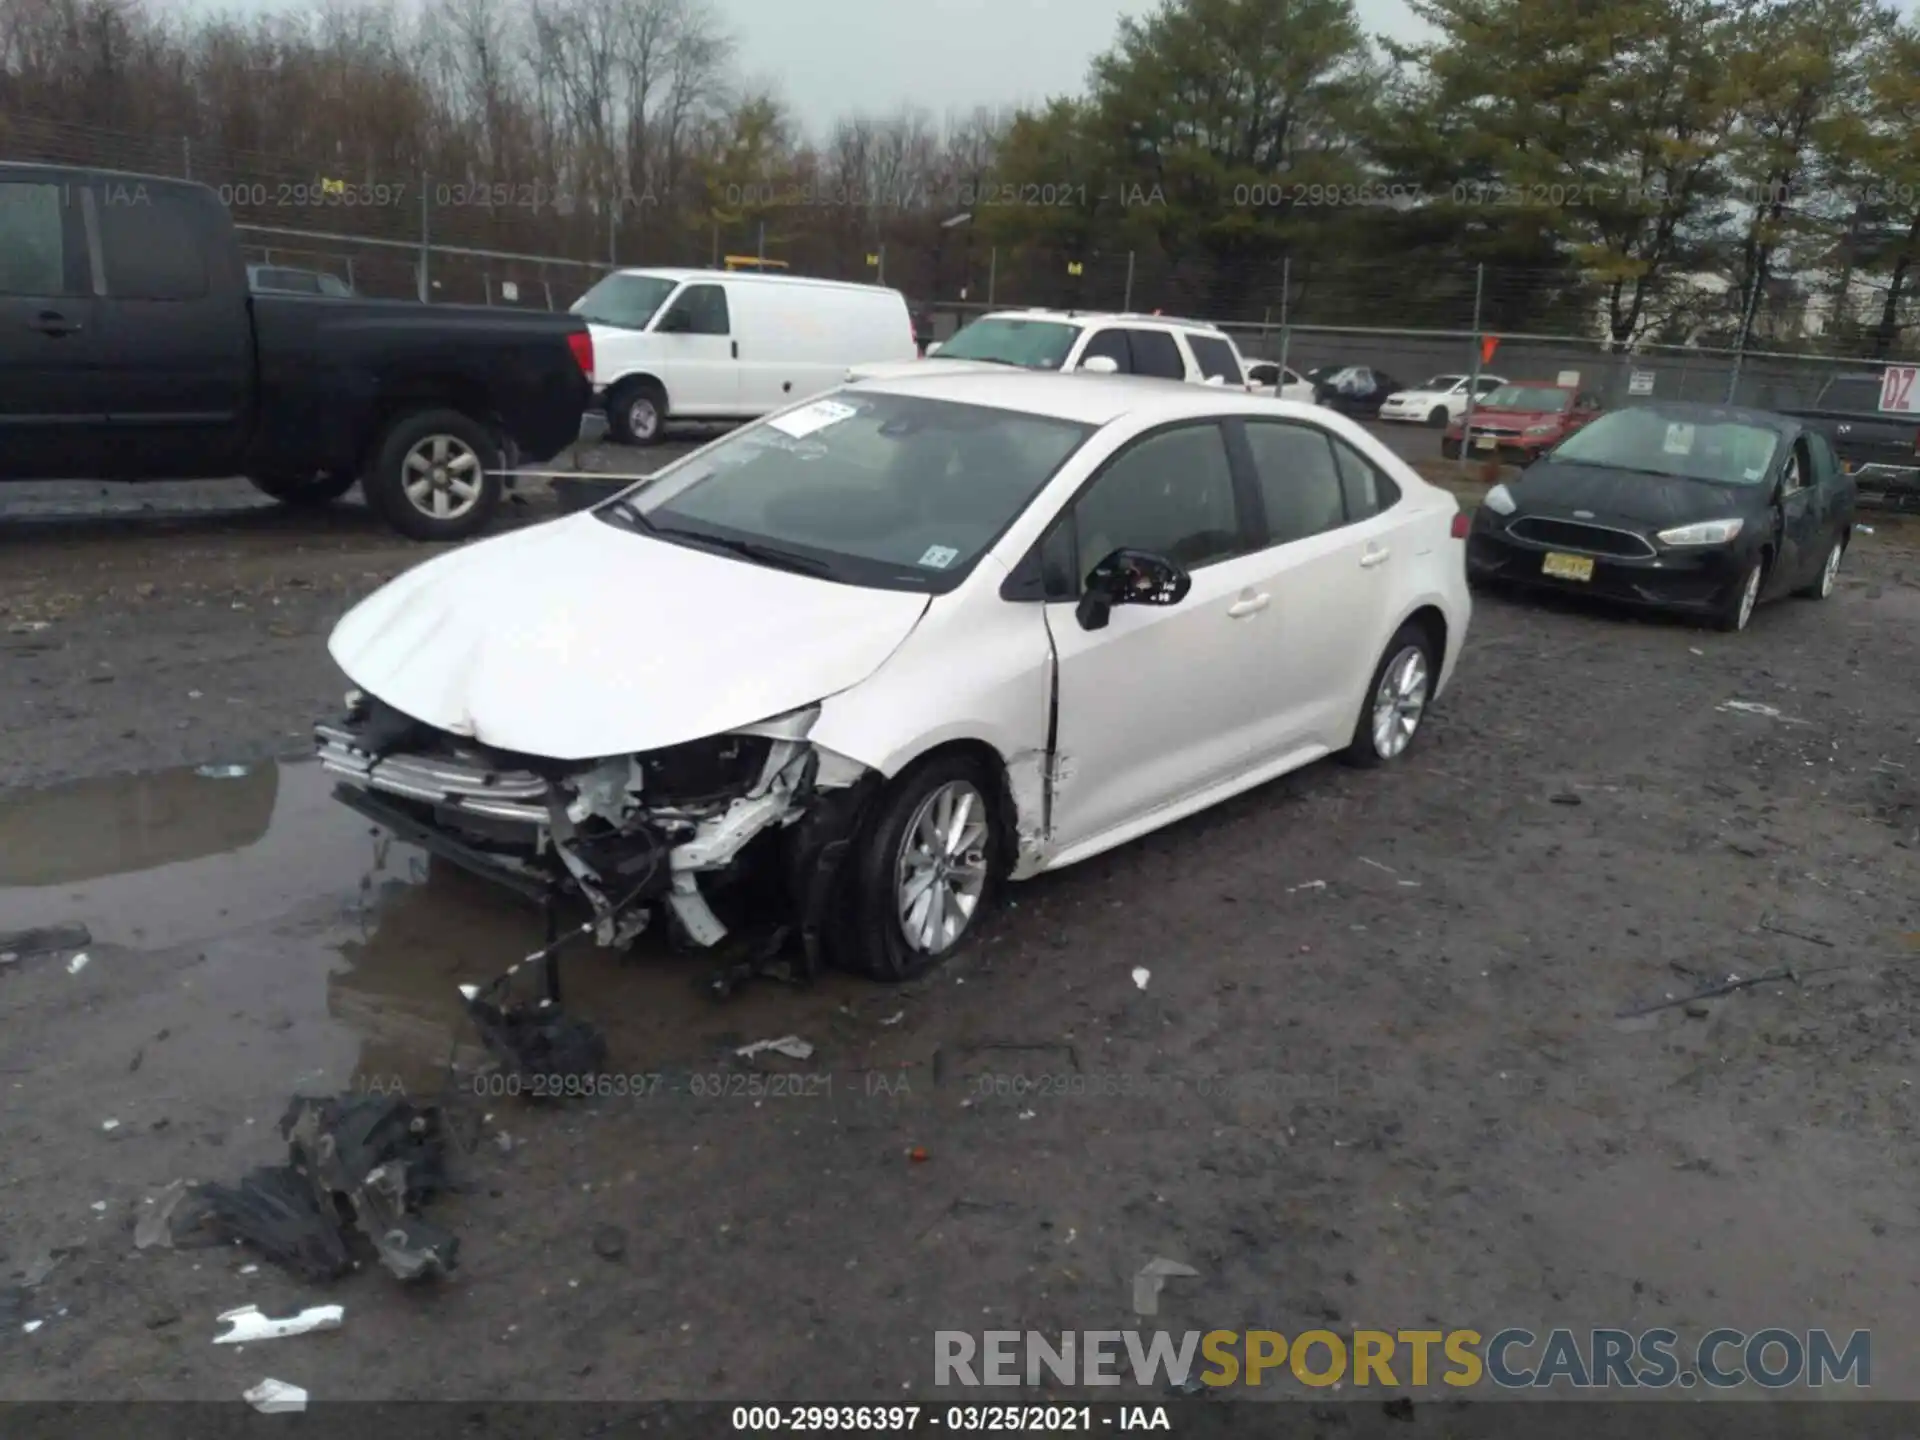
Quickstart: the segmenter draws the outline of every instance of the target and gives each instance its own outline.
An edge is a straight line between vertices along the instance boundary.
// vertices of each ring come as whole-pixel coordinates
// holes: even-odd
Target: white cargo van
[[[669,418],[705,421],[749,420],[844,382],[849,366],[862,363],[914,360],[919,353],[906,301],[900,291],[869,285],[765,274],[662,268],[620,270],[602,279],[570,308],[588,322],[593,341],[595,396],[605,408],[611,436],[628,444],[658,443]]]

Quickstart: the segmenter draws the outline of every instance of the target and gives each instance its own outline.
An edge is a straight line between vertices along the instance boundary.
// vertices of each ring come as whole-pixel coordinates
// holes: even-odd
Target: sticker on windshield
[[[1757,482],[1762,478],[1765,472],[1763,467],[1756,467],[1744,470],[1744,476],[1747,482]]]
[[[1664,441],[1663,448],[1666,453],[1679,456],[1685,456],[1691,454],[1694,442],[1695,427],[1691,424],[1675,422],[1668,425]]]
[[[770,420],[769,426],[795,439],[803,438],[827,427],[845,421],[858,413],[857,407],[829,400],[820,400]]]
[[[918,562],[923,567],[942,569],[949,567],[959,555],[958,549],[941,546],[932,546],[923,553]]]

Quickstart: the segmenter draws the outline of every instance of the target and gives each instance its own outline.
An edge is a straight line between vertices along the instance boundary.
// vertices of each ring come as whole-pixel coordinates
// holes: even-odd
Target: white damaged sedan
[[[317,747],[345,802],[405,838],[534,897],[584,896],[603,945],[624,946],[652,922],[699,946],[776,913],[815,967],[830,959],[883,980],[909,977],[949,953],[973,930],[1000,883],[1071,865],[1336,751],[1364,766],[1400,759],[1452,673],[1470,622],[1459,507],[1357,425],[1324,409],[1222,390],[1118,377],[972,373],[879,380],[847,387],[728,434],[594,509],[462,548],[414,568],[355,607],[334,630],[329,649],[354,686],[344,718],[316,726]]]

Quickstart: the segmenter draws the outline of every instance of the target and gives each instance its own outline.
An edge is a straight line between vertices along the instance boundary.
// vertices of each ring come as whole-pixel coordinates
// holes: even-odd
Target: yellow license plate
[[[1592,580],[1594,561],[1589,557],[1550,552],[1544,557],[1542,569],[1544,575],[1556,578],[1584,582]]]
[[[1475,448],[1482,450],[1494,450],[1497,446],[1497,438],[1492,436],[1483,436],[1475,438]]]

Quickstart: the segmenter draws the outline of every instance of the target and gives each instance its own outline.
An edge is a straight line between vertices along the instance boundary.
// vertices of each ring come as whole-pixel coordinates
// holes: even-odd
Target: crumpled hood
[[[354,685],[417,720],[501,749],[562,760],[590,759],[662,748],[759,722],[853,686],[874,672],[912,631],[930,603],[927,595],[841,585],[623,531],[587,512],[465,547],[411,569],[349,611],[330,635],[329,651]]]
[[[960,373],[1005,372],[1015,367],[990,362],[943,358],[937,356],[911,361],[864,364],[851,366],[848,373],[854,382],[865,380],[886,380]]]

